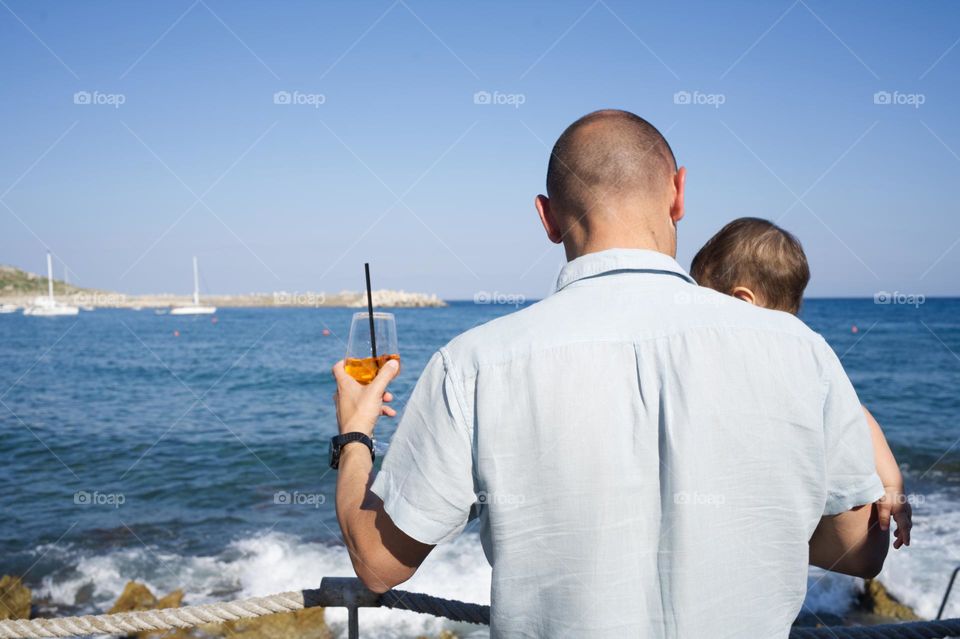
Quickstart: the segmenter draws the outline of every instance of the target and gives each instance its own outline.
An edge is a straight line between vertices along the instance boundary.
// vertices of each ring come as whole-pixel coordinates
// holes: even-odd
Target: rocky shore
[[[201,304],[225,308],[320,308],[329,307],[366,308],[365,292],[342,291],[334,294],[319,292],[293,293],[284,292],[202,296]],[[178,306],[193,305],[191,296],[168,294],[146,295],[132,295],[95,291],[79,291],[56,295],[57,302],[87,308],[163,309]],[[424,308],[443,307],[448,304],[434,294],[386,290],[373,291],[373,303],[378,308]],[[22,308],[33,304],[38,294],[28,295],[0,295],[0,304],[6,304]]]
[[[188,630],[145,632],[134,635],[139,639],[252,639],[256,638],[275,639],[331,639],[333,635],[325,620],[324,608],[309,608],[289,613],[283,613],[219,624],[211,624]],[[794,625],[809,627],[834,626],[865,626],[920,619],[911,608],[901,603],[877,580],[866,580],[857,607],[844,617],[826,614],[802,613]],[[185,594],[179,589],[159,598],[143,584],[131,580],[107,614],[181,607]],[[31,592],[17,577],[3,576],[0,580],[0,620],[32,618]],[[436,639],[456,639],[456,635],[444,630]]]
[[[307,308],[334,307],[360,308],[366,306],[365,291],[344,291],[338,293],[286,291],[229,295],[203,295],[200,303],[225,308],[284,307]],[[89,308],[148,308],[155,309],[191,305],[193,301],[191,295],[165,294],[134,295],[89,288],[82,288],[54,279],[54,295],[60,303]],[[33,304],[36,297],[47,295],[47,282],[46,277],[9,266],[0,265],[0,305],[10,305],[22,308]],[[435,294],[390,290],[375,290],[373,294],[373,302],[376,307],[389,308],[442,307],[447,304]]]

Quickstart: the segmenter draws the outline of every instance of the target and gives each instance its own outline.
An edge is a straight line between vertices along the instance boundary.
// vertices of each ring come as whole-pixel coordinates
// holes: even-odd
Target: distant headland
[[[203,295],[203,302],[221,308],[285,307],[301,308],[339,307],[358,308],[367,306],[365,292],[343,291],[336,293],[279,291],[267,293],[252,293],[233,295]],[[193,301],[190,294],[156,294],[132,295],[90,288],[81,288],[59,280],[53,280],[54,296],[61,302],[87,308],[163,308],[186,305]],[[46,295],[47,289],[46,277],[32,273],[10,266],[0,265],[0,304],[19,306],[29,306],[37,296]],[[388,290],[374,290],[373,295],[373,305],[383,308],[425,307],[443,307],[447,304],[435,294]]]

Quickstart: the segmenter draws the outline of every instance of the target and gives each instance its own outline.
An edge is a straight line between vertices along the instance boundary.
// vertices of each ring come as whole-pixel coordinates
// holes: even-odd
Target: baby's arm
[[[885,494],[878,503],[879,524],[883,530],[888,530],[891,515],[897,524],[896,537],[894,548],[898,549],[904,545],[910,545],[910,532],[912,525],[912,516],[911,507],[905,496],[903,478],[898,465],[879,424],[867,409],[863,408],[870,430],[874,448],[877,471],[885,490]]]

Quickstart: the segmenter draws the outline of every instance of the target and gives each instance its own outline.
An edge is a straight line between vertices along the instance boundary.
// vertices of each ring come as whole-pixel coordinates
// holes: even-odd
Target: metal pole
[[[945,592],[938,612],[935,620],[940,620],[944,611],[957,576],[960,571],[960,565],[954,569]]]
[[[348,608],[348,639],[359,639],[359,632],[358,607],[352,606]]]
[[[50,251],[47,254],[48,278],[48,295],[51,301],[54,299],[53,273],[52,264],[52,257]]]

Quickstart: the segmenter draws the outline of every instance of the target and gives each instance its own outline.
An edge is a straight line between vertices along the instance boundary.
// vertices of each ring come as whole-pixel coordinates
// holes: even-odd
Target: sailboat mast
[[[53,300],[54,297],[52,273],[53,273],[52,266],[52,257],[50,251],[47,254],[48,278],[48,294],[50,299]]]
[[[193,301],[195,306],[199,306],[199,286],[198,265],[197,258],[195,255],[193,258],[194,284],[194,288]]]

